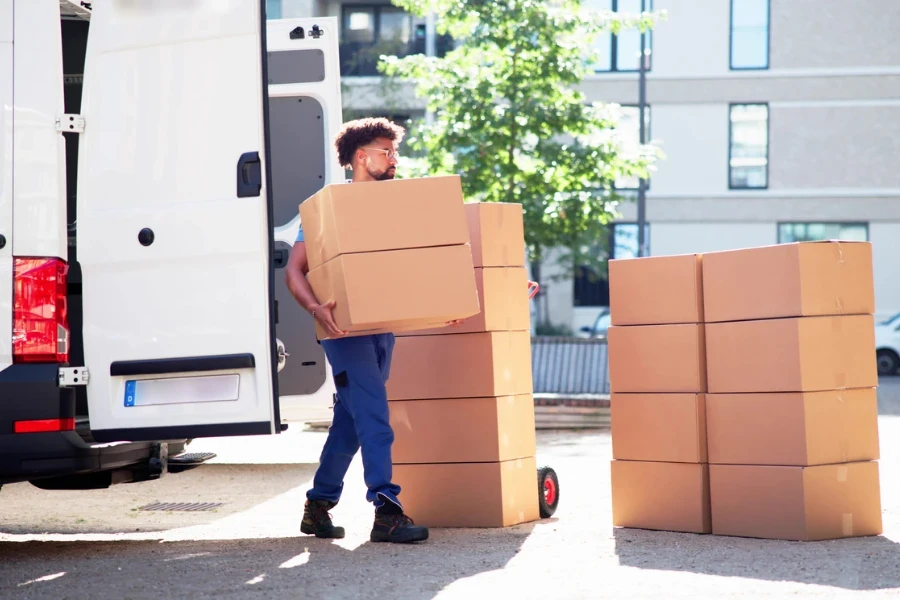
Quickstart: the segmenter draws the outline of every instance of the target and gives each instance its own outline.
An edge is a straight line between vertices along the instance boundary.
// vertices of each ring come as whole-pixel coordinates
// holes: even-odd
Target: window
[[[268,20],[276,20],[282,18],[282,4],[281,0],[266,0],[266,16]]]
[[[599,34],[595,41],[595,48],[598,53],[598,58],[594,66],[595,72],[633,72],[639,70],[639,64],[641,35],[639,30],[632,29],[623,32],[617,36],[607,33]],[[596,11],[609,11],[633,14],[642,13],[642,9],[648,11],[653,10],[653,0],[584,0],[583,6],[589,10]],[[648,31],[646,35],[646,47],[648,51],[652,48],[652,32]],[[648,63],[648,69],[652,64],[652,53],[651,59]]]
[[[608,279],[603,278],[589,268],[583,266],[576,269],[573,284],[574,306],[609,306],[609,288]],[[609,259],[634,258],[638,256],[638,227],[636,223],[616,223],[611,227],[610,236]],[[649,224],[645,224],[645,245],[649,252]]]
[[[769,69],[769,42],[770,0],[731,0],[731,27],[730,66],[732,70],[761,69]]]
[[[868,223],[797,223],[793,223],[779,223],[778,228],[778,243],[785,243],[830,240],[857,241],[868,241]]]
[[[616,128],[616,134],[621,141],[623,155],[630,157],[637,157],[640,147],[640,111],[638,106],[630,106],[622,105],[619,122]],[[640,179],[636,176],[625,176],[617,178],[614,184],[616,189],[625,190],[638,190]],[[650,108],[648,104],[645,108],[644,118],[647,140],[650,140]],[[647,188],[649,190],[649,180]]]
[[[736,104],[730,106],[729,153],[729,188],[734,189],[763,189],[768,187],[768,104]]]

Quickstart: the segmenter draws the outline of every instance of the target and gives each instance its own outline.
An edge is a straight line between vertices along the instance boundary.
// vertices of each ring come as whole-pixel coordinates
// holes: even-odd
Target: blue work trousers
[[[400,487],[392,482],[392,467],[391,448],[394,438],[389,419],[389,411],[385,385],[388,379],[394,342],[394,334],[379,334],[321,341],[321,344],[332,367],[337,395],[332,423],[320,459],[320,463],[314,478],[313,487],[307,494],[308,499],[338,502],[342,493],[344,477],[355,454],[361,447],[368,501],[380,508],[386,500],[402,508],[398,498]]]

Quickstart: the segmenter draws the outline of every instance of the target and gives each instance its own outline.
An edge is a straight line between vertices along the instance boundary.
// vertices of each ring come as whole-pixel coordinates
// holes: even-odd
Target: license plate
[[[211,402],[219,402],[238,401],[241,375],[233,374],[226,375],[199,376],[152,379],[126,380],[124,390],[124,407],[130,407]]]

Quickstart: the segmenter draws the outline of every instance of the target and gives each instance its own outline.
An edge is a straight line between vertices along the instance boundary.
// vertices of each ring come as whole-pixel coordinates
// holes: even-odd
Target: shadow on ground
[[[654,570],[677,571],[719,576],[747,578],[771,581],[787,581],[836,587],[851,590],[878,590],[900,588],[900,544],[881,536],[818,542],[792,542],[706,535],[699,535],[616,528],[614,532],[616,554],[621,565]],[[798,547],[802,547],[802,560],[798,561]]]
[[[78,597],[158,598],[162,597],[215,598],[245,597],[249,595],[289,597],[430,599],[456,580],[503,568],[516,555],[534,528],[533,523],[506,529],[480,530],[433,530],[429,542],[413,545],[363,544],[351,550],[329,541],[303,537],[251,540],[187,542],[29,542],[0,544],[0,598],[12,594],[19,598]]]
[[[71,491],[43,491],[27,483],[5,485],[0,493],[0,534],[20,535],[49,533],[74,535],[160,532],[182,527],[205,525],[245,512],[308,484],[312,479],[316,466],[311,464],[208,464],[186,472],[166,475],[155,481],[114,485],[107,489]],[[160,503],[213,503],[221,505],[208,512],[160,512],[139,510],[145,505]],[[295,502],[302,513],[302,497]]]

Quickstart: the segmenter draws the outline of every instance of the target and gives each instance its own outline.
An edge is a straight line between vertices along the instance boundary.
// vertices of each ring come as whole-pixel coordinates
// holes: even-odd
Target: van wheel
[[[877,350],[877,359],[878,375],[895,375],[900,369],[900,357],[893,350]]]
[[[559,483],[557,475],[554,469],[545,466],[538,470],[538,484],[539,504],[540,514],[541,518],[549,518],[555,513],[559,502]]]

